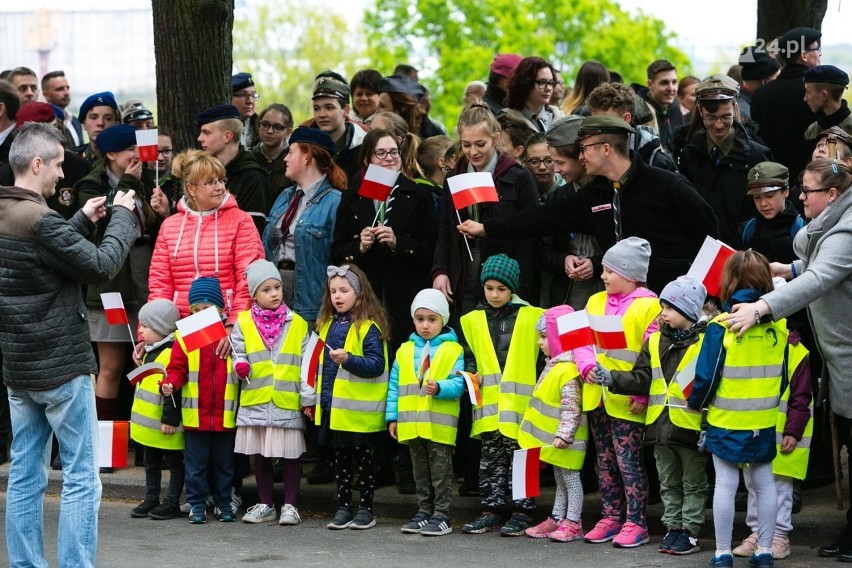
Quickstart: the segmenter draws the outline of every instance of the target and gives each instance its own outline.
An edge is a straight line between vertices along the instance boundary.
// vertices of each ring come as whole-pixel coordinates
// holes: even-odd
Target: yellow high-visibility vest
[[[414,342],[410,341],[402,345],[397,353],[396,361],[399,369],[398,398],[397,435],[399,442],[404,443],[417,437],[448,445],[455,445],[460,404],[459,400],[439,399],[425,393],[425,388],[420,385],[414,365]],[[462,346],[455,342],[442,342],[430,360],[430,367],[425,376],[423,384],[430,379],[440,383],[448,379],[455,363],[462,352]]]
[[[198,428],[200,424],[199,415],[199,391],[200,349],[188,352],[180,334],[176,331],[175,338],[187,355],[188,369],[188,379],[181,389],[182,420],[184,427]],[[233,370],[233,364],[230,356],[226,360],[227,368],[227,379],[224,396],[223,427],[228,428],[236,428],[236,416],[238,408],[238,395],[239,389],[238,380]]]
[[[789,383],[782,396],[779,404],[776,422],[776,436],[777,452],[772,464],[774,474],[792,477],[796,479],[804,480],[807,471],[813,428],[813,399],[809,404],[810,417],[807,423],[801,439],[794,450],[788,454],[781,454],[780,449],[786,422],[787,404],[792,390]],[[807,349],[801,343],[789,345],[787,366],[788,372],[788,377],[792,377],[797,367],[809,354]]]
[[[538,354],[538,333],[534,327],[544,309],[523,305],[517,314],[504,369],[500,369],[498,359],[489,333],[484,310],[473,310],[461,318],[461,327],[468,344],[474,355],[481,382],[482,406],[474,406],[471,436],[478,439],[481,433],[499,430],[505,436],[516,439],[517,432],[536,382],[536,362]]]
[[[175,433],[171,435],[165,435],[161,431],[163,408],[163,396],[160,392],[160,383],[163,379],[163,375],[153,375],[145,378],[137,384],[131,411],[130,435],[133,440],[145,446],[167,450],[184,450],[183,426],[178,426]],[[168,347],[162,350],[154,361],[167,367],[171,356],[172,348]]]
[[[649,338],[649,347],[651,362],[652,379],[649,392],[649,401],[646,414],[646,425],[655,422],[666,408],[668,409],[670,421],[676,426],[686,429],[700,431],[701,427],[701,413],[686,408],[686,398],[678,381],[679,376],[698,356],[704,337],[702,333],[697,341],[688,347],[682,359],[677,367],[676,374],[667,386],[660,358],[660,346],[661,332],[655,332]],[[666,407],[671,404],[684,408]],[[694,365],[691,374],[694,381]]]

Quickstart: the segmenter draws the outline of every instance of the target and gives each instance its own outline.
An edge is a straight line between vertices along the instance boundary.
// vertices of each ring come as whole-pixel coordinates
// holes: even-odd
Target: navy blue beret
[[[196,124],[200,127],[206,124],[220,120],[232,118],[236,119],[240,119],[240,114],[238,110],[234,105],[228,104],[224,104],[211,107],[198,114],[195,119]]]
[[[254,83],[251,74],[243,72],[236,74],[232,76],[231,82],[232,90],[233,92],[241,90],[254,85]]]
[[[136,135],[137,130],[134,126],[126,124],[116,124],[104,130],[98,134],[95,143],[97,147],[102,153],[109,152],[119,152],[137,144]]]
[[[419,102],[426,93],[426,89],[417,82],[407,76],[399,75],[392,75],[392,76],[381,78],[379,86],[382,93],[389,92],[396,92],[406,94],[412,97]]]
[[[317,128],[299,127],[292,132],[289,139],[289,144],[291,145],[297,142],[312,144],[320,147],[329,152],[334,157],[336,150],[335,143],[327,133]]]
[[[109,106],[113,108],[118,115],[118,106],[115,100],[113,93],[106,91],[104,92],[96,93],[85,99],[81,106],[79,111],[78,120],[82,123],[84,122],[86,114],[94,107],[99,106]]]
[[[824,83],[841,85],[845,87],[849,85],[849,78],[847,73],[837,67],[830,65],[820,65],[806,70],[804,74],[804,83]]]

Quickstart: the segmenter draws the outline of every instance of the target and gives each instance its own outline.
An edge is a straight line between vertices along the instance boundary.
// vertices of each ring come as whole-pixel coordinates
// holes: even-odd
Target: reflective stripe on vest
[[[610,370],[628,371],[632,369],[643,344],[645,332],[659,315],[661,308],[657,298],[641,297],[633,300],[622,317],[627,344],[627,349],[600,351],[597,356],[598,363]],[[598,408],[603,400],[607,413],[613,417],[634,422],[645,423],[645,413],[633,414],[629,408],[630,398],[625,395],[614,394],[608,388],[604,399],[602,386],[595,384],[583,384],[583,411],[587,412]],[[605,315],[607,295],[605,291],[592,295],[587,302],[586,311],[594,315]]]
[[[455,400],[440,399],[425,393],[425,389],[419,387],[414,364],[415,344],[409,340],[398,349],[396,360],[399,372],[399,385],[397,431],[398,441],[402,443],[418,437],[435,442],[455,446],[456,439],[460,402]],[[440,383],[448,379],[455,363],[464,350],[457,342],[443,342],[430,358],[430,367],[424,380],[430,379]]]
[[[372,378],[359,377],[350,373],[339,366],[332,389],[332,412],[329,426],[333,430],[366,433],[383,431],[385,427],[385,413],[388,385],[388,368],[387,345],[383,342],[384,368],[382,375]],[[357,328],[350,324],[344,343],[344,350],[355,356],[363,356],[363,341],[374,322],[368,320],[361,323]],[[321,328],[319,332],[320,338],[325,342],[331,325],[330,319]],[[318,405],[316,409],[316,424],[320,425],[323,417],[322,407]],[[320,370],[316,392],[322,392],[322,374]],[[318,368],[322,369],[326,350],[323,349],[320,356]]]
[[[185,427],[196,428],[200,427],[199,412],[199,387],[200,349],[187,352],[180,334],[176,332],[175,338],[186,354],[187,358],[188,372],[187,381],[181,389],[182,422]],[[222,420],[224,428],[235,428],[238,403],[239,386],[233,368],[232,360],[230,355],[227,359],[227,378],[225,388]]]
[[[300,395],[301,381],[300,376],[302,343],[308,333],[308,326],[304,319],[297,314],[292,313],[292,319],[287,325],[286,335],[275,360],[259,334],[249,311],[239,313],[238,321],[245,340],[246,356],[251,366],[251,379],[241,384],[240,405],[245,406],[264,404],[271,401],[279,408],[296,411],[300,409]]]
[[[715,395],[709,405],[707,416],[708,423],[716,427],[732,430],[757,430],[775,426],[780,394],[782,365],[788,334],[785,320],[750,327],[741,338],[718,322],[718,315],[709,325],[719,325],[724,329],[723,344],[725,351],[725,362]]]
[[[649,399],[646,416],[646,424],[650,424],[656,421],[664,410],[668,410],[670,421],[676,426],[686,429],[699,431],[701,424],[701,413],[684,408],[674,408],[666,406],[670,404],[686,407],[686,399],[678,382],[678,377],[684,370],[699,354],[704,335],[700,334],[699,339],[688,347],[677,367],[676,372],[671,381],[667,384],[662,368],[660,350],[661,332],[655,332],[648,338],[649,346],[652,379],[649,391]]]
[[[783,442],[783,435],[786,423],[788,402],[791,391],[789,383],[781,398],[776,419],[776,456],[772,463],[773,473],[777,475],[781,475],[803,480],[806,475],[813,431],[813,399],[809,404],[810,415],[801,438],[794,449],[788,454],[780,453],[780,447]],[[800,364],[808,355],[808,351],[800,342],[799,344],[789,344],[787,362],[787,376],[791,378]]]
[[[484,310],[473,310],[461,318],[462,330],[476,360],[476,367],[482,378],[481,391],[483,406],[473,406],[473,423],[470,436],[478,438],[482,432],[498,431],[505,436],[516,439],[519,426],[536,382],[536,362],[538,355],[538,334],[534,325],[544,310],[529,306],[524,306],[519,309],[513,329],[504,370],[500,369],[498,359],[489,332]]]
[[[137,384],[131,411],[130,435],[133,440],[145,446],[168,450],[184,450],[184,438],[182,426],[178,426],[176,432],[171,435],[165,435],[161,431],[163,408],[163,397],[160,393],[160,381],[164,378],[160,375],[153,375],[145,378]],[[172,350],[170,346],[162,350],[154,361],[168,367]]]
[[[572,362],[559,362],[538,383],[523,417],[518,434],[518,442],[521,448],[542,447],[540,456],[543,461],[567,469],[578,470],[582,468],[588,441],[588,431],[586,414],[582,412],[580,422],[574,436],[574,442],[564,449],[556,449],[552,444],[559,426],[561,414],[561,390],[571,380],[581,381],[576,365]]]

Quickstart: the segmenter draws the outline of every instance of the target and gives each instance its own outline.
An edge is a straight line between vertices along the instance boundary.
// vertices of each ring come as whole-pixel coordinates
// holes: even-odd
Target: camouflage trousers
[[[453,479],[452,456],[454,448],[452,446],[435,442],[421,438],[415,438],[408,441],[419,507],[420,512],[450,520],[450,511]]]
[[[503,435],[498,431],[481,433],[482,446],[479,471],[479,485],[482,505],[485,510],[499,513],[511,498],[512,489],[511,485],[512,471],[512,464],[514,451],[520,449],[516,440]],[[530,513],[535,507],[535,501],[532,497],[514,501],[514,507],[516,511]]]

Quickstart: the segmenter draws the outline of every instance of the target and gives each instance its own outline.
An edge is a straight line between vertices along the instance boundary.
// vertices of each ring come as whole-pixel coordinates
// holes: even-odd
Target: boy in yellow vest
[[[419,506],[417,514],[401,528],[401,532],[426,536],[440,536],[451,533],[450,511],[452,488],[452,455],[455,444],[459,412],[459,400],[465,391],[464,379],[456,373],[464,368],[463,350],[453,329],[446,326],[450,313],[449,305],[444,295],[436,289],[424,289],[416,295],[411,305],[411,312],[415,328],[408,341],[399,348],[391,371],[386,409],[386,418],[390,436],[409,446]]]
[[[479,373],[482,405],[473,407],[471,437],[480,437],[482,444],[479,473],[480,496],[484,512],[461,529],[465,534],[478,534],[498,529],[501,519],[501,514],[511,490],[511,470],[514,450],[520,449],[517,440],[519,427],[537,379],[538,337],[536,323],[543,310],[529,305],[514,293],[519,284],[520,270],[518,262],[503,254],[490,256],[482,266],[480,280],[484,288],[485,301],[460,319],[466,345],[470,351],[465,353],[466,371]],[[533,498],[514,500],[514,513],[500,530],[501,536],[523,536],[532,522],[531,514],[536,506]]]
[[[144,463],[146,478],[146,493],[144,501],[130,512],[132,517],[162,520],[176,518],[181,515],[179,500],[183,488],[185,475],[183,457],[184,439],[180,414],[181,410],[174,397],[165,397],[160,394],[159,385],[164,375],[158,374],[146,377],[137,384],[131,413],[130,434],[132,439],[144,447]],[[158,362],[166,367],[170,359],[179,312],[174,303],[165,299],[159,299],[146,303],[139,311],[139,329],[145,345],[142,363]],[[169,483],[164,501],[160,503],[162,464],[164,460],[170,472]]]

